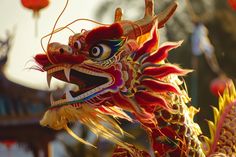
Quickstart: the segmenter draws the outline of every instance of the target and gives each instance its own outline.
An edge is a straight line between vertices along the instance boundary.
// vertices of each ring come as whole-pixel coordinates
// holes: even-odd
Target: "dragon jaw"
[[[99,95],[101,97],[104,93],[117,91],[119,87],[123,85],[123,80],[121,79],[114,79],[117,78],[121,78],[121,73],[113,67],[111,67],[105,70],[101,71],[93,67],[73,65],[69,68],[61,67],[56,67],[47,71],[48,83],[50,84],[51,77],[53,77],[65,82],[72,84],[77,86],[77,90],[69,89],[71,88],[66,88],[64,95],[59,99],[61,100],[54,100],[54,98],[51,98],[52,107],[59,107],[59,106],[76,104],[80,103],[81,104],[86,103],[90,104],[95,105],[101,104],[104,100],[98,99]],[[88,102],[93,102],[93,104],[92,103]]]
[[[90,31],[92,33],[84,32],[81,34],[77,34],[71,37],[70,36],[69,45],[63,45],[59,43],[51,43],[48,45],[47,54],[39,54],[34,57],[36,61],[40,67],[41,70],[47,72],[47,81],[50,88],[51,78],[53,77],[66,83],[76,85],[77,90],[73,91],[69,88],[66,89],[64,95],[57,99],[56,101],[52,95],[51,98],[52,108],[54,108],[66,105],[79,104],[87,103],[88,104],[99,104],[104,97],[104,93],[113,93],[118,91],[124,84],[122,73],[122,64],[118,62],[121,53],[123,53],[124,41],[122,38],[118,39],[94,41],[93,36],[97,34],[97,29]],[[115,25],[111,25],[108,29],[113,28]],[[84,40],[88,40],[86,44]],[[108,37],[112,37],[109,34]],[[118,29],[120,27],[118,24]],[[80,45],[80,49],[78,48]]]

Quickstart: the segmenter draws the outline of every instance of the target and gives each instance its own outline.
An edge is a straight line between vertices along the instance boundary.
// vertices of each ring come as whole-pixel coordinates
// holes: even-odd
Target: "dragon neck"
[[[168,95],[168,98],[166,99],[173,100],[168,102],[169,109],[164,108],[160,107],[156,107],[154,111],[153,110],[154,116],[152,120],[141,119],[137,117],[148,134],[154,151],[155,156],[183,156],[181,157],[188,156],[205,156],[203,151],[201,142],[198,137],[202,134],[200,127],[193,121],[194,115],[199,111],[193,107],[189,107],[186,105],[190,100],[188,96],[185,91],[186,90],[180,90],[181,88],[180,86],[181,82],[177,77],[170,77],[166,79],[167,82],[172,84],[179,88],[180,92],[182,93],[178,95],[174,94],[171,97],[168,92],[162,95]]]

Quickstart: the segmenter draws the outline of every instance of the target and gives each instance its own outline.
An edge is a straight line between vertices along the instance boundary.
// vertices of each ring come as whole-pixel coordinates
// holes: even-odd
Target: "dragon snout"
[[[47,49],[48,53],[53,54],[64,54],[66,53],[71,54],[73,53],[71,47],[67,45],[63,45],[63,44],[56,42],[55,42],[48,44],[48,45]]]
[[[57,42],[52,42],[54,43],[50,43],[47,48],[47,56],[49,60],[52,64],[64,64],[62,63],[71,64],[80,64],[85,61],[87,57],[84,54],[80,53],[82,54],[75,53],[71,47],[70,46],[61,44]]]

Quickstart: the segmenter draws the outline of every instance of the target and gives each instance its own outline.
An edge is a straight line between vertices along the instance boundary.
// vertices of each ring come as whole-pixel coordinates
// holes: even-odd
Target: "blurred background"
[[[35,65],[33,58],[36,54],[44,52],[40,44],[41,37],[47,34],[51,31],[56,19],[65,5],[65,1],[48,0],[43,0],[37,4],[40,9],[28,9],[26,5],[36,0],[14,1],[2,0],[0,4],[0,99],[0,157],[30,157],[34,156],[39,157],[47,156],[48,152],[52,152],[51,156],[60,157],[89,156],[109,156],[114,146],[110,143],[102,139],[98,139],[79,123],[74,126],[75,132],[98,146],[98,149],[89,148],[79,143],[74,140],[64,132],[56,132],[49,129],[40,127],[38,123],[43,113],[49,105],[48,96],[49,90],[55,90],[62,84],[58,81],[53,81],[52,89],[47,89],[46,74],[29,68]],[[170,52],[169,58],[169,62],[178,64],[185,68],[195,70],[185,78],[189,94],[192,99],[191,105],[201,108],[196,117],[196,121],[201,127],[204,134],[209,135],[205,119],[213,119],[211,106],[217,106],[217,92],[222,89],[230,77],[235,83],[236,73],[236,6],[236,0],[200,0],[196,1],[192,0],[178,0],[180,5],[174,17],[167,23],[166,27],[161,29],[161,42],[184,40],[183,45],[177,49]],[[104,23],[112,23],[115,8],[122,7],[125,19],[134,20],[141,18],[143,16],[144,0],[92,0],[88,1],[82,0],[70,0],[67,8],[65,12],[58,22],[57,27],[61,27],[78,18],[89,18]],[[124,139],[145,149],[149,148],[148,142],[143,131],[138,124],[131,124],[122,121],[124,130],[128,131],[134,135],[137,139]],[[97,26],[89,22],[78,22],[71,27],[74,31],[79,32],[84,28],[89,29]],[[57,34],[53,37],[53,41],[67,43],[69,35],[73,35],[68,31],[64,31]],[[157,0],[155,7],[156,12],[163,10],[172,0]],[[47,39],[42,42],[46,48]],[[40,11],[35,13],[36,10]]]

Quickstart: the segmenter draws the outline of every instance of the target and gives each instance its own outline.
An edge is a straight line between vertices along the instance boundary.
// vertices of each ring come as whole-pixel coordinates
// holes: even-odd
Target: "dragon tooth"
[[[77,96],[76,99],[79,100],[81,99],[81,96]]]
[[[63,103],[63,101],[61,100],[57,100],[56,103],[59,104]]]
[[[91,92],[93,94],[97,91],[94,89],[92,89]]]
[[[70,81],[70,68],[64,68],[64,73],[67,80],[68,81]]]
[[[93,94],[97,92],[97,89],[94,89],[93,92]]]
[[[52,106],[55,105],[54,99],[52,93],[50,95],[50,102]]]
[[[85,92],[84,94],[80,95],[81,99],[85,98],[86,97],[85,93],[86,94]]]
[[[55,101],[55,105],[58,105],[60,102],[60,100],[56,100],[58,101]]]
[[[50,87],[52,76],[51,74],[47,73],[47,82],[49,89]]]
[[[65,95],[66,93],[66,100],[69,101],[73,101],[74,99],[69,91],[66,91]]]
[[[66,99],[62,99],[61,102],[61,104],[67,102],[67,100]]]

